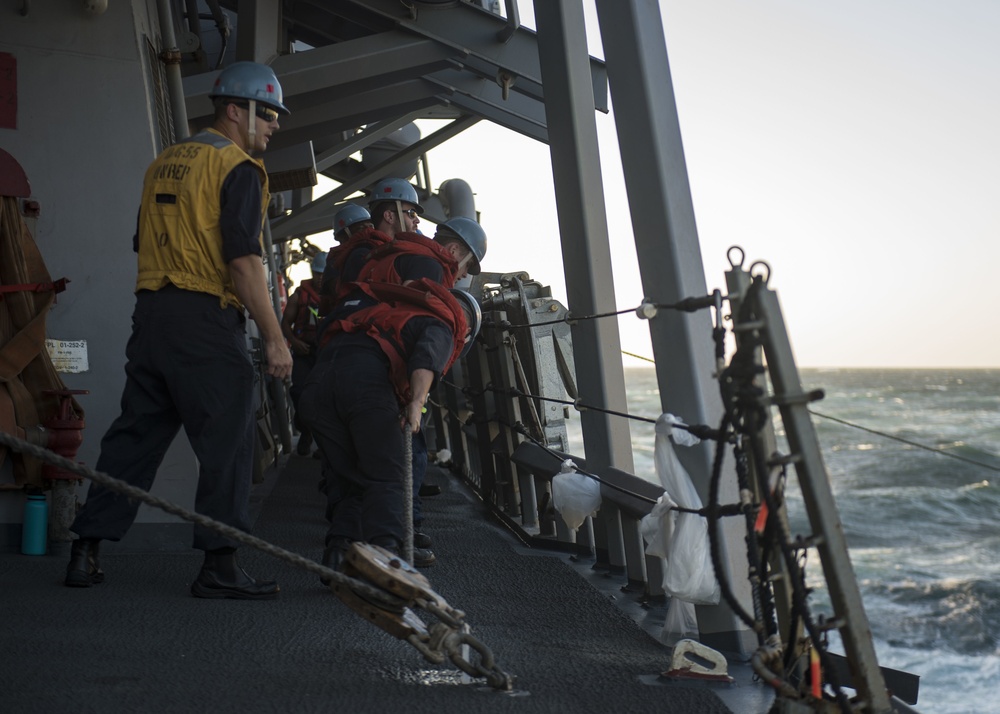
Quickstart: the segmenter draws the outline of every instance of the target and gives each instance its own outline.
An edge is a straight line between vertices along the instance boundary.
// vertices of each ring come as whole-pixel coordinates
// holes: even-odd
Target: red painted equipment
[[[20,164],[14,159],[12,155],[0,148],[0,195],[26,198],[30,196],[31,189],[26,175]]]
[[[85,425],[85,420],[75,412],[73,395],[89,394],[89,390],[64,390],[44,390],[44,394],[56,396],[60,398],[58,415],[42,422],[48,433],[47,448],[69,460],[73,460],[83,440],[82,431]],[[48,480],[82,480],[80,476],[62,468],[45,464],[42,468],[42,478]]]

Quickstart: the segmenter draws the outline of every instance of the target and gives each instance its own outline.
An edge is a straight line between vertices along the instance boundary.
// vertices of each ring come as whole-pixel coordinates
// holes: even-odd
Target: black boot
[[[427,568],[432,566],[436,561],[436,556],[430,548],[426,548],[414,547],[413,552],[413,561],[412,565],[417,568]]]
[[[99,539],[81,538],[74,541],[72,545],[70,562],[67,566],[65,585],[71,587],[89,587],[94,584],[98,584],[104,582],[104,574],[100,567],[99,558]]]
[[[341,570],[341,566],[345,559],[346,551],[351,542],[344,538],[335,537],[328,540],[322,556],[322,565],[337,571]],[[325,577],[321,576],[321,581],[324,586],[329,586],[332,580]]]
[[[198,576],[191,587],[192,596],[202,598],[217,599],[224,598],[252,600],[277,599],[279,591],[279,585],[273,581],[258,581],[249,576],[236,561],[235,549],[225,548],[212,551],[206,551],[204,563]]]

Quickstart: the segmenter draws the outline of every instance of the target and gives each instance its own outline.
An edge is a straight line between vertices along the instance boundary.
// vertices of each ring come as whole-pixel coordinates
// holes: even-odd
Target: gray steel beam
[[[237,21],[237,39],[236,56],[238,60],[259,62],[267,64],[286,49],[281,25],[281,2],[277,0],[248,0],[240,3]]]
[[[425,76],[426,81],[437,83],[448,92],[449,102],[465,111],[476,115],[529,137],[545,144],[548,140],[544,105],[533,99],[520,95],[511,94],[506,101],[502,96],[502,88],[495,83],[461,70],[447,69]]]
[[[500,36],[509,33],[507,19],[463,1],[447,8],[432,8],[416,5],[405,5],[396,0],[340,0],[334,8],[319,0],[311,0],[308,4],[329,8],[332,13],[377,31],[384,30],[387,21],[399,28],[434,40],[449,47],[465,49],[469,54],[465,64],[467,68],[483,77],[496,81],[501,71],[509,73],[515,79],[510,91],[543,100],[537,34],[529,29],[520,26],[504,41]],[[593,94],[591,108],[607,112],[607,80],[603,61],[587,56],[589,80]]]
[[[293,110],[323,103],[333,97],[342,100],[353,93],[396,83],[454,65],[455,61],[463,60],[468,54],[464,49],[445,46],[435,41],[399,31],[392,31],[278,57],[271,65],[281,82],[286,100]]]
[[[615,116],[644,295],[655,302],[669,304],[689,296],[704,296],[707,291],[661,19],[657,4],[641,0],[596,0],[615,110]],[[718,424],[723,413],[718,397],[706,402],[706,395],[719,393],[713,377],[714,359],[711,318],[707,311],[691,314],[663,310],[649,322],[662,409],[678,415],[688,424]],[[697,608],[702,641],[720,649],[748,654],[756,647],[756,636],[724,605]],[[724,544],[729,578],[740,600],[749,606],[750,596],[742,521],[723,519]],[[712,446],[707,443],[677,452],[703,500],[707,501],[712,463]],[[739,501],[735,481],[726,482],[721,497],[723,502]]]
[[[377,141],[388,136],[399,129],[411,123],[420,116],[421,112],[410,112],[399,117],[369,125],[363,130],[316,156],[316,165],[317,171],[321,172],[347,158]]]
[[[348,184],[344,184],[307,205],[285,217],[277,219],[271,224],[275,242],[296,235],[307,235],[330,230],[337,204],[356,191],[383,177],[392,175],[394,167],[412,160],[460,133],[479,121],[478,117],[467,116],[456,120],[412,145],[404,149],[387,161],[365,170]]]
[[[549,138],[570,314],[585,315],[614,311],[616,305],[593,100],[583,12],[580,0],[535,0],[540,65],[545,82],[545,107],[550,129]],[[627,411],[618,325],[615,319],[582,320],[571,327],[578,385],[583,402],[607,409]],[[612,465],[629,472],[634,471],[628,421],[598,411],[584,410],[581,419],[588,463],[592,470]]]
[[[325,136],[389,118],[447,101],[441,87],[424,79],[416,79],[389,86],[377,88],[342,99],[311,107],[280,119],[281,129],[271,138],[271,148],[277,148],[304,142],[319,136]]]
[[[388,32],[372,36],[275,58],[271,65],[281,83],[285,102],[296,116],[303,110],[335,100],[342,104],[348,104],[354,96],[451,66],[466,55],[463,51],[443,46],[433,41],[398,32]],[[212,107],[208,96],[218,72],[214,71],[184,78],[189,118],[194,119],[211,115]]]
[[[524,91],[532,86],[526,79],[517,78],[509,89],[514,90],[521,84],[520,91],[506,91],[497,83],[494,68],[488,74],[474,67],[478,60],[470,55],[469,49],[436,35],[429,39],[410,32],[394,30],[310,50],[276,57],[271,64],[282,84],[285,101],[294,112],[282,121],[283,129],[272,141],[272,146],[284,146],[320,137],[338,129],[345,129],[385,117],[371,104],[384,105],[388,97],[399,98],[409,90],[395,91],[387,89],[390,84],[411,88],[419,86],[420,76],[442,89],[446,107],[452,95],[459,95],[454,100],[463,113],[472,113],[540,141],[547,141],[544,108],[540,101],[542,91]],[[196,121],[209,117],[212,110],[208,94],[217,71],[185,79],[189,118]],[[536,38],[532,35],[519,40],[523,51],[535,52]],[[495,39],[490,45],[496,49],[506,46]],[[429,110],[432,102],[421,102],[419,106]],[[603,69],[598,78],[604,81]],[[461,12],[452,19],[466,15]]]

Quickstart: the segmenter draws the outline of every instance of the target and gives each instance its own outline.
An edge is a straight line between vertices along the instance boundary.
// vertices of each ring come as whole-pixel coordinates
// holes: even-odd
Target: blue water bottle
[[[45,494],[37,491],[28,493],[25,505],[22,529],[22,539],[21,552],[26,555],[45,555],[47,547],[47,514],[48,506]]]

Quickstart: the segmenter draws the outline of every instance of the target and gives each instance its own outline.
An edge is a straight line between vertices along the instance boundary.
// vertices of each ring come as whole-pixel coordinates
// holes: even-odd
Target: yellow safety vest
[[[208,129],[164,150],[148,168],[145,176],[138,231],[138,272],[136,290],[158,290],[170,283],[182,289],[219,296],[222,308],[231,305],[243,309],[235,291],[232,277],[223,257],[220,223],[220,196],[223,182],[232,169],[248,160],[258,169],[262,184],[261,221],[265,221],[269,195],[267,174],[262,162],[252,158],[229,139],[213,129]]]

